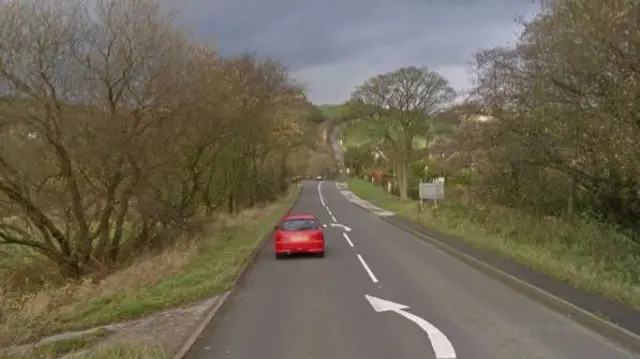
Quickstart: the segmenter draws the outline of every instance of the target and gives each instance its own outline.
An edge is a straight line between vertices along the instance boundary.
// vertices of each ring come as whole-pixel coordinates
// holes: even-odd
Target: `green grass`
[[[248,256],[288,209],[301,188],[295,187],[288,196],[262,210],[255,210],[248,214],[236,216],[230,226],[222,232],[211,233],[192,247],[178,248],[163,255],[149,259],[115,274],[98,284],[84,283],[66,288],[44,291],[19,303],[19,311],[9,306],[5,312],[4,322],[0,327],[0,345],[23,343],[63,331],[83,329],[141,316],[198,300],[229,290]]]
[[[372,139],[370,135],[364,127],[355,123],[346,126],[343,132],[343,146],[346,148],[353,148],[362,146],[372,141]]]
[[[79,357],[76,359],[168,359],[171,357],[163,351],[162,347],[142,344],[130,344],[128,345],[123,345],[101,350],[98,350]]]
[[[54,342],[41,345],[37,347],[25,354],[19,355],[10,355],[3,358],[4,359],[25,359],[48,358],[57,358],[84,349],[88,348],[102,340],[109,333],[105,330],[101,330],[79,337],[62,339]]]
[[[343,144],[345,148],[359,147],[368,143],[374,140],[371,133],[366,129],[366,124],[360,121],[353,121],[345,129],[343,133]],[[434,128],[433,141],[444,140],[454,132],[455,125],[454,125],[441,120],[433,122]],[[424,136],[418,135],[413,142],[414,148],[418,149],[422,149],[426,147],[427,141]]]
[[[77,357],[77,359],[168,359],[172,357],[165,353],[160,346],[155,346],[143,344],[129,344],[127,345],[122,345],[106,349],[93,351],[90,353]]]
[[[496,252],[572,285],[640,310],[640,256],[640,246],[614,229],[603,224],[586,221],[574,225],[552,217],[538,218],[503,207],[475,205],[444,199],[435,210],[427,205],[424,212],[418,214],[416,201],[401,203],[398,198],[389,194],[378,186],[364,180],[350,178],[347,182],[351,190],[360,197],[382,208],[390,210],[440,231],[458,236],[476,247]]]
[[[74,359],[168,359],[171,357],[165,353],[160,346],[155,346],[144,344],[125,344],[112,347],[91,350],[83,354],[78,353],[74,355]],[[54,350],[48,351],[43,348],[42,350],[34,351],[25,355],[8,357],[2,359],[41,359],[46,358],[50,359],[63,357],[66,354],[74,353],[83,348],[77,348],[71,351],[66,352],[62,352]]]
[[[374,140],[371,134],[366,127],[366,124],[360,121],[354,121],[345,127],[343,134],[343,147],[350,148],[359,147],[368,143]],[[421,149],[425,147],[427,143],[426,139],[422,136],[418,136],[413,140],[415,149]]]
[[[336,104],[327,104],[323,105],[319,105],[318,107],[325,118],[332,119],[336,119],[343,115],[345,111],[344,105]]]
[[[385,191],[380,187],[362,179],[355,179],[349,176],[346,180],[350,190],[358,196],[369,201],[377,206],[394,212],[403,215],[409,215],[414,208],[406,204],[401,203],[397,197]]]

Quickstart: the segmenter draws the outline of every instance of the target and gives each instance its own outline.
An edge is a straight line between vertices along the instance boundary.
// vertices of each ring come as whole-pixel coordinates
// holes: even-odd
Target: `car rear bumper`
[[[278,254],[307,253],[320,253],[324,252],[324,241],[308,241],[306,242],[292,242],[281,242],[275,244],[275,253]]]

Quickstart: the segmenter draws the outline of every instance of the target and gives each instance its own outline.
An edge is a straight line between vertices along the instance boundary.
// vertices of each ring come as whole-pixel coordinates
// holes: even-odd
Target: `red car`
[[[323,227],[316,216],[308,214],[293,214],[285,217],[275,227],[274,247],[276,258],[279,259],[285,255],[297,253],[305,253],[316,254],[321,257],[324,257],[325,244]]]

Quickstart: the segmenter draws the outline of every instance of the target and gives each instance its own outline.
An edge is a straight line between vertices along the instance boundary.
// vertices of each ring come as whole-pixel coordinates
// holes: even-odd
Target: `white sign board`
[[[419,183],[419,195],[420,199],[439,200],[444,198],[444,183],[439,182],[435,183]]]

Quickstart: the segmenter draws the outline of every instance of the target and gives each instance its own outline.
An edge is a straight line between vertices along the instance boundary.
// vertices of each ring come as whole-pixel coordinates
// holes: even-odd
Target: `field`
[[[353,123],[349,124],[345,127],[343,137],[343,146],[346,148],[352,148],[359,147],[366,144],[371,141],[372,141],[371,137],[366,128],[357,122]]]
[[[343,146],[346,148],[352,148],[361,146],[373,141],[372,135],[367,128],[364,122],[360,121],[354,121],[345,126],[343,137]],[[452,126],[444,122],[434,122],[434,134],[433,139],[435,140],[446,137],[452,131]],[[426,147],[427,143],[425,136],[418,135],[414,140],[414,148],[418,149],[422,149]]]
[[[427,208],[420,216],[417,211],[417,202],[401,203],[398,198],[387,193],[379,187],[365,180],[349,178],[347,182],[354,193],[378,206],[395,212],[399,215],[411,218],[430,227],[459,237],[478,247],[499,253],[584,290],[600,294],[607,298],[640,310],[640,258],[635,253],[640,253],[640,246],[610,227],[593,222],[583,221],[573,225],[552,217],[538,218],[506,208],[464,204],[453,199],[443,201],[437,209]]]
[[[114,274],[97,283],[86,282],[43,290],[37,293],[8,298],[4,296],[0,304],[0,347],[31,342],[46,336],[66,331],[90,328],[100,325],[138,317],[213,296],[229,290],[246,258],[277,221],[289,208],[301,188],[294,186],[287,196],[274,203],[262,207],[250,209],[235,215],[220,215],[197,241],[181,244],[161,255],[140,260],[132,266]],[[148,358],[145,356],[132,354],[126,358]],[[119,356],[103,356],[111,359]]]
[[[338,105],[324,104],[326,105],[322,105],[318,106],[322,114],[325,118],[332,119],[336,119],[340,117],[345,111],[343,105]]]

